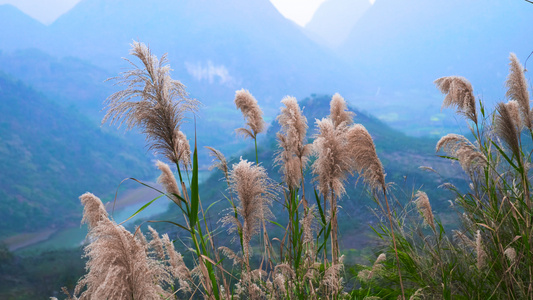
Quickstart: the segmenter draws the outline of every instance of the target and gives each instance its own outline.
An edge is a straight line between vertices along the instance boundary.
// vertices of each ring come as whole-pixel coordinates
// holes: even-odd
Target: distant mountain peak
[[[24,13],[13,5],[5,4],[0,6],[0,32],[1,50],[10,51],[17,49],[35,47],[36,40],[40,40],[46,32],[46,26]]]
[[[327,0],[320,5],[315,13],[311,21],[305,27],[312,37],[320,43],[332,48],[337,48],[347,39],[351,31],[361,16],[371,7],[375,0]]]

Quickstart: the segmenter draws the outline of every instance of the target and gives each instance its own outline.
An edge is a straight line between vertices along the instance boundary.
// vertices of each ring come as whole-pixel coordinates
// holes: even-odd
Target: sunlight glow
[[[280,13],[288,19],[292,20],[299,25],[303,27],[311,20],[316,10],[325,0],[270,0],[273,5],[277,8]]]
[[[45,0],[47,1],[39,0],[0,0],[0,5],[6,4],[10,4],[16,7],[26,14],[44,24],[49,25],[54,21],[60,16],[74,7],[80,0]]]

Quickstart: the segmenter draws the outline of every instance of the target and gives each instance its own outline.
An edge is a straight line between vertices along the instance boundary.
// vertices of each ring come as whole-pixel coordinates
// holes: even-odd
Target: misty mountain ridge
[[[533,49],[529,30],[533,24],[533,7],[525,1],[458,1],[460,0],[430,2],[421,0],[396,1],[388,0],[379,0],[358,20],[345,43],[339,49],[339,53],[348,61],[361,68],[370,76],[380,78],[379,84],[382,88],[391,90],[419,88],[432,88],[432,81],[442,76],[457,75],[463,76],[471,81],[477,94],[491,97],[485,100],[492,102],[501,99],[504,94],[504,82],[508,72],[508,59],[510,51],[516,53],[523,63]]]
[[[187,85],[189,92],[206,104],[219,104],[221,99],[233,99],[235,90],[245,87],[265,103],[264,110],[272,115],[278,102],[284,95],[291,94],[300,97],[316,92],[328,92],[332,90],[344,93],[353,88],[353,82],[344,82],[342,78],[360,78],[358,87],[364,87],[362,79],[354,70],[343,70],[342,61],[336,58],[332,51],[317,45],[307,37],[299,26],[283,17],[268,0],[261,0],[250,2],[241,0],[207,5],[202,1],[184,1],[178,2],[158,1],[147,7],[143,1],[116,1],[84,0],[47,27],[48,34],[42,36],[45,41],[35,41],[36,47],[56,56],[75,56],[86,60],[115,74],[121,71],[126,66],[119,57],[127,57],[131,40],[139,40],[149,44],[154,53],[159,56],[167,51],[174,72],[173,76]],[[17,44],[16,40],[8,43]]]
[[[325,0],[318,8],[309,23],[305,25],[305,30],[309,35],[313,39],[318,43],[333,49],[336,49],[345,42],[356,23],[365,13],[371,6],[371,1],[367,0]]]
[[[274,117],[280,99],[288,94],[301,98],[312,93],[340,93],[350,102],[411,135],[438,134],[456,126],[448,117],[438,112],[441,95],[432,83],[437,77],[460,74],[472,81],[476,94],[491,105],[504,96],[503,83],[507,73],[507,56],[512,50],[523,62],[528,55],[527,32],[533,18],[527,2],[444,1],[433,4],[418,0],[400,3],[382,0],[367,8],[357,21],[343,22],[338,13],[342,0],[329,0],[321,6],[310,23],[329,25],[330,30],[351,31],[346,42],[335,51],[319,45],[307,36],[309,32],[283,17],[268,0],[248,1],[236,0],[223,4],[189,1],[172,2],[160,0],[148,7],[141,1],[122,1],[84,0],[49,26],[36,26],[44,29],[31,45],[56,57],[75,56],[116,75],[129,66],[119,57],[126,57],[132,40],[147,42],[158,57],[167,51],[174,77],[183,82],[192,96],[216,111],[223,111],[232,105],[235,90],[245,87],[260,101],[267,117]],[[0,46],[5,51],[29,47],[22,41],[5,38],[9,47]],[[32,30],[6,25],[22,36]],[[366,1],[353,1],[365,7]],[[25,16],[27,22],[36,22]],[[217,118],[206,114],[207,119]]]

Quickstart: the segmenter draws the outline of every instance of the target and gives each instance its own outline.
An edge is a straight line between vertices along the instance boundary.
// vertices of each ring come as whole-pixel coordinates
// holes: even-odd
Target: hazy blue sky
[[[27,14],[40,21],[45,24],[50,24],[62,14],[71,9],[79,0],[0,0],[0,4],[4,4],[8,3],[14,5]],[[292,20],[302,26],[309,22],[316,9],[324,0],[270,0],[285,17]]]

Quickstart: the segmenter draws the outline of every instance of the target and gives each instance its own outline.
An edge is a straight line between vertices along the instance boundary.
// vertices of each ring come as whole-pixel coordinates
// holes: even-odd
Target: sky
[[[71,9],[71,8],[81,0],[0,0],[0,4],[11,4],[15,6],[25,13],[41,22],[45,24],[50,24],[61,15]],[[287,18],[292,20],[301,26],[305,26],[311,19],[315,11],[324,0],[270,0],[280,13]]]

